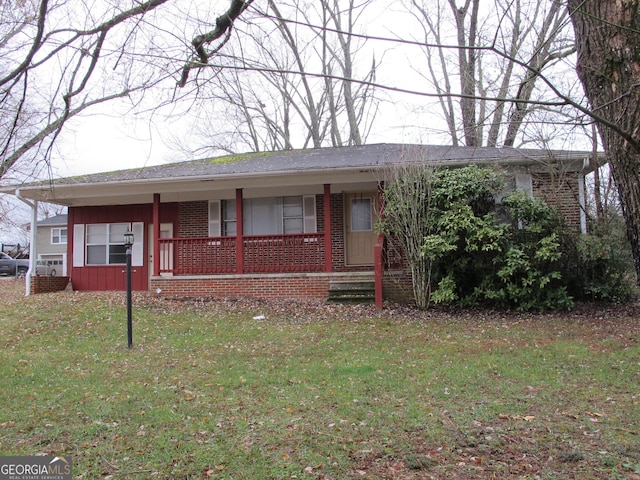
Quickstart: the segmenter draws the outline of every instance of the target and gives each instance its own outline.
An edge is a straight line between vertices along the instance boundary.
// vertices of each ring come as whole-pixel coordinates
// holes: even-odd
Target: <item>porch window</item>
[[[67,229],[66,227],[64,228],[52,228],[51,233],[51,244],[67,244]]]
[[[90,224],[86,226],[86,265],[101,265],[122,264],[126,264],[126,248],[124,245],[124,233],[131,228],[131,224],[127,223],[117,223],[113,224]]]
[[[288,196],[286,197],[272,197],[244,199],[243,204],[243,230],[245,235],[297,234],[316,232],[315,196]],[[210,201],[209,208],[209,236],[235,236],[237,232],[237,216],[235,200]]]
[[[304,233],[303,222],[303,202],[302,197],[295,196],[291,197],[283,197],[283,234],[292,233],[290,234]]]
[[[223,216],[222,233],[223,236],[235,236],[237,233],[236,210],[236,200],[225,200],[222,203]]]

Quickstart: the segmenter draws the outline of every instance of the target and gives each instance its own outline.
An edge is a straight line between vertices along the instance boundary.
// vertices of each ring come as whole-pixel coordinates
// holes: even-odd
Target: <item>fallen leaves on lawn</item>
[[[515,415],[503,414],[499,414],[498,417],[502,420],[513,420],[520,421],[533,422],[536,418],[535,416],[531,415]]]
[[[598,422],[600,418],[606,416],[602,413],[595,412],[585,411],[584,414],[589,417],[592,422]],[[580,418],[580,416],[581,415],[573,413],[564,411],[560,413],[566,417],[571,418],[576,420]]]

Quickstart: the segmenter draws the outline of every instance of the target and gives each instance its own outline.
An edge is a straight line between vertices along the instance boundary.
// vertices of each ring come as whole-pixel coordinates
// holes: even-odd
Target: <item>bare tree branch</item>
[[[12,71],[6,76],[0,79],[0,86],[4,85],[22,73],[29,65],[35,55],[42,45],[42,39],[44,32],[46,18],[48,11],[48,0],[42,0],[39,9],[37,25],[37,30],[32,42],[31,48],[25,56],[24,60]]]
[[[38,144],[50,135],[60,130],[64,123],[69,119],[89,108],[102,103],[108,102],[117,98],[125,97],[133,92],[128,90],[83,103],[74,109],[70,109],[57,119],[47,124],[44,128],[27,140],[22,143],[20,147],[15,150],[0,162],[0,179],[4,176],[16,163],[25,153]]]
[[[234,21],[246,10],[253,0],[231,0],[231,4],[228,10],[223,14],[216,18],[215,23],[215,29],[203,34],[197,35],[191,42],[195,50],[197,55],[194,59],[189,61],[184,65],[179,83],[179,87],[184,87],[187,83],[190,70],[207,64],[211,55],[219,50],[221,45],[212,52],[207,52],[205,46],[220,38],[226,34],[229,35]]]
[[[104,72],[97,69],[101,60],[112,52],[104,52],[108,35],[117,28],[131,19],[139,18],[169,0],[149,0],[114,14],[91,28],[73,28],[74,23],[86,23],[86,19],[79,16],[70,18],[70,27],[47,31],[48,23],[54,24],[60,20],[55,11],[63,6],[72,8],[70,2],[53,4],[46,0],[42,0],[37,5],[37,14],[29,11],[28,3],[18,5],[22,9],[10,13],[20,20],[17,24],[12,17],[1,23],[4,28],[0,35],[7,73],[0,81],[1,90],[0,105],[3,121],[0,137],[0,178],[4,177],[10,169],[14,169],[19,160],[49,137],[49,145],[44,150],[44,157],[30,160],[35,163],[48,162],[52,147],[67,120],[92,106],[142,91],[151,84],[156,84],[158,79],[150,81],[144,80],[136,85],[124,85],[115,92],[109,90],[104,83],[97,88],[95,79]],[[48,93],[44,80],[52,75]],[[21,19],[38,18],[34,25]],[[126,71],[122,78],[127,82],[130,72]],[[24,50],[24,39],[28,39],[28,50]],[[139,27],[137,23],[131,26],[132,31]],[[127,41],[114,38],[114,42]]]

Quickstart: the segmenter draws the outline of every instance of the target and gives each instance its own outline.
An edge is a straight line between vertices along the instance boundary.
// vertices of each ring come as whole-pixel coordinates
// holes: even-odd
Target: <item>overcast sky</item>
[[[143,117],[136,119],[117,104],[113,103],[82,117],[77,117],[70,122],[58,146],[58,153],[54,159],[53,172],[55,176],[66,176],[115,170],[188,160],[189,156],[172,148],[170,140],[172,135],[182,135],[188,142],[191,119],[186,115],[181,118],[167,121],[157,114],[153,121]],[[429,114],[430,111],[438,111],[437,100],[430,98],[387,92],[378,90],[380,97],[384,99],[367,143],[429,143],[440,144],[448,142],[446,136],[442,135],[444,124],[440,118]],[[370,40],[365,49],[357,55],[369,62],[373,55],[381,63],[376,73],[376,82],[392,88],[422,91],[433,90],[415,71],[419,69],[425,70],[425,57],[418,47]],[[405,11],[400,11],[400,3],[376,0],[367,12],[367,16],[360,30],[376,36],[412,40],[420,39],[420,34],[415,25],[416,20]],[[582,149],[586,147],[565,136],[557,140],[553,148]],[[210,8],[218,13],[228,8],[228,0],[216,0]],[[237,29],[233,35],[241,35]]]

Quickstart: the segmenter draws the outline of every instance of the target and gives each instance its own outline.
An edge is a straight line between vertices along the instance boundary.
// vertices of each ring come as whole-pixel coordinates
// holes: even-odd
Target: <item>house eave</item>
[[[251,190],[281,189],[287,187],[298,187],[313,186],[319,189],[325,183],[341,184],[369,182],[375,185],[376,177],[373,170],[321,169],[322,170],[299,172],[275,172],[235,175],[213,175],[133,180],[110,181],[98,183],[90,183],[56,184],[44,186],[24,186],[17,189],[21,196],[34,200],[71,206],[133,204],[150,203],[154,194],[161,194],[163,202],[172,201],[183,201],[209,195],[215,196],[216,192],[225,191],[230,192],[243,187],[251,197]]]
[[[226,195],[238,188],[243,188],[246,197],[262,195],[275,190],[305,188],[307,193],[320,192],[323,184],[331,184],[334,191],[346,190],[357,187],[375,188],[376,182],[383,179],[384,171],[400,163],[400,158],[398,162],[352,165],[341,167],[324,167],[233,173],[194,174],[172,177],[132,178],[113,180],[83,182],[76,179],[53,180],[44,184],[34,184],[17,187],[1,187],[0,193],[18,194],[25,198],[68,206],[135,204],[151,203],[155,194],[160,194],[163,202],[182,201],[211,198],[217,195]],[[532,158],[522,155],[474,158],[430,159],[428,165],[456,167],[470,164],[497,165],[507,168],[514,167],[527,168],[531,171],[548,169],[549,162],[541,158]],[[551,161],[569,169],[579,171],[583,169],[585,153],[568,152],[553,156]]]

